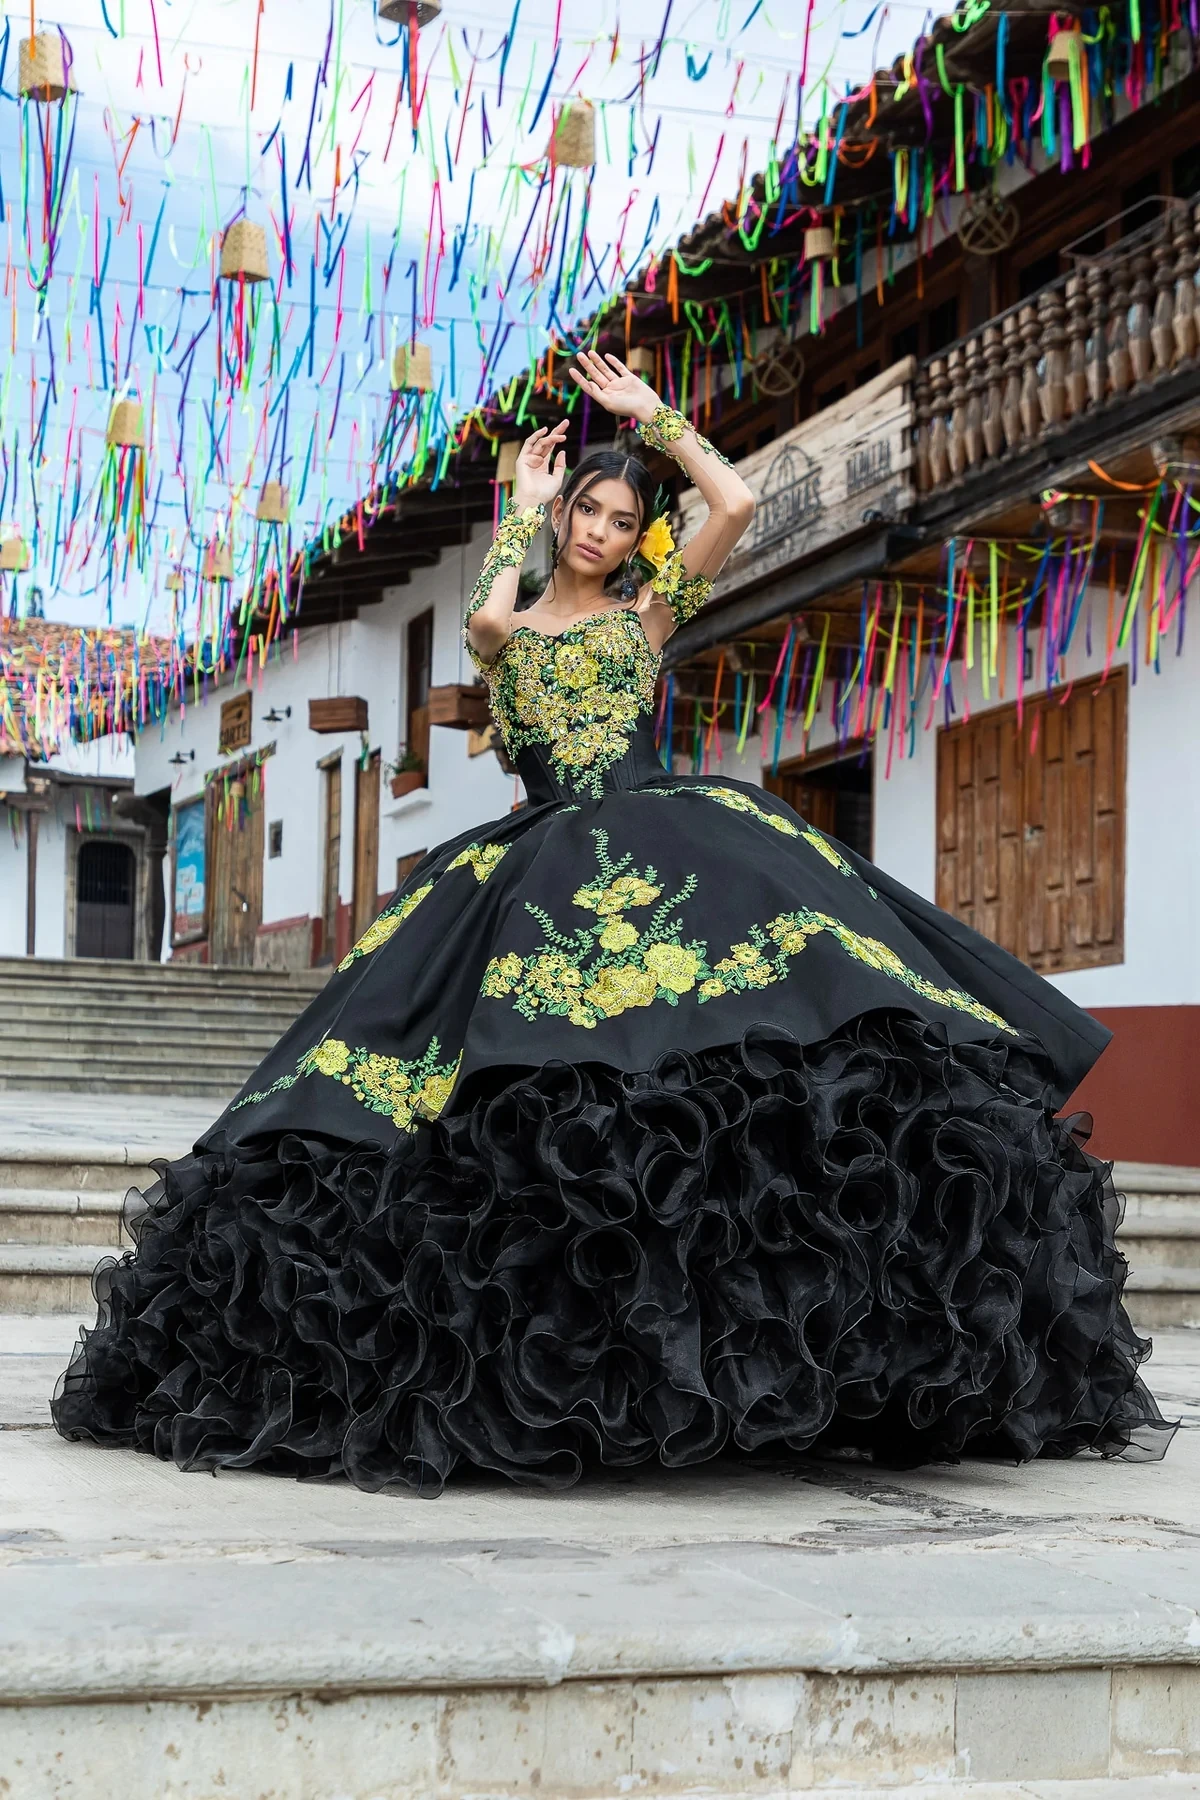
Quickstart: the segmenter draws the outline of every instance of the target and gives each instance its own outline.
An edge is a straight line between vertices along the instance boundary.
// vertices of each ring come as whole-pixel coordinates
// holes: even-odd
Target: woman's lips
[[[577,546],[579,553],[593,560],[601,560],[601,553],[589,546],[581,544]]]

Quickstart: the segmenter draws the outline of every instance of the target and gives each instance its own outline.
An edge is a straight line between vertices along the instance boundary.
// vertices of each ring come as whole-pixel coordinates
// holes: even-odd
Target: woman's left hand
[[[630,371],[616,356],[609,353],[602,359],[595,351],[586,350],[576,353],[576,360],[580,367],[571,367],[570,374],[587,395],[614,416],[648,422],[661,402],[657,393],[637,375]]]

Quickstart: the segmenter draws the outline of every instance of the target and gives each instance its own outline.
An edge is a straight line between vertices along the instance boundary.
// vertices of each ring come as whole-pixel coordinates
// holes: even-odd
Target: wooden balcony
[[[1053,455],[1058,441],[1065,463],[1090,455],[1088,421],[1101,431],[1119,431],[1126,416],[1150,414],[1138,401],[1160,395],[1165,410],[1174,406],[1175,377],[1200,368],[1200,289],[1197,285],[1200,203],[1176,202],[1151,223],[1096,256],[1074,255],[1071,271],[918,366],[914,386],[916,488],[920,497],[951,497],[958,483],[1023,463],[1033,449]]]

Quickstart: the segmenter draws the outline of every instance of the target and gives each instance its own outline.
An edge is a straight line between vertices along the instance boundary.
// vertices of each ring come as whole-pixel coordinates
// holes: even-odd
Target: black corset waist
[[[528,746],[516,756],[515,765],[531,805],[594,798],[599,794],[631,790],[662,779],[666,772],[655,744],[653,723],[644,715],[629,736],[626,754],[605,767],[571,768],[561,772],[556,770],[549,745],[541,743]]]

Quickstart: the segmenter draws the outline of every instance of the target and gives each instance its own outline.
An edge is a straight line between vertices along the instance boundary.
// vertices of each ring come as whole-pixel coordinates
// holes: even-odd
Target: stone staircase
[[[5,1027],[0,1047],[0,1088],[114,1094],[192,1095],[212,1098],[218,1111],[326,981],[328,970],[287,973],[249,969],[77,959],[0,958],[0,1014]]]
[[[1139,1326],[1200,1326],[1200,1169],[1150,1165],[1117,1165],[1114,1172],[1117,1185],[1126,1195],[1126,1211],[1118,1241],[1131,1267],[1126,1292],[1130,1314]]]
[[[82,1155],[78,1149],[58,1159],[48,1152],[0,1150],[0,1313],[35,1314],[67,1312],[87,1315],[93,1308],[91,1276],[98,1262],[130,1246],[121,1229],[121,1208],[130,1187],[143,1188],[156,1178],[148,1165],[129,1162],[122,1151],[98,1146]]]

